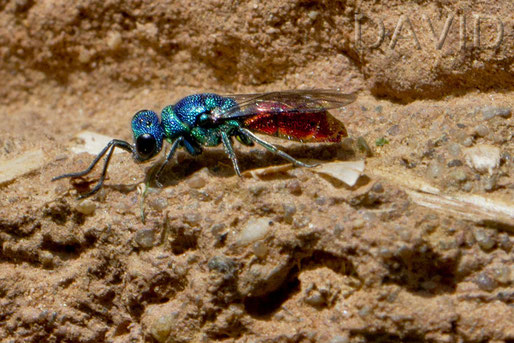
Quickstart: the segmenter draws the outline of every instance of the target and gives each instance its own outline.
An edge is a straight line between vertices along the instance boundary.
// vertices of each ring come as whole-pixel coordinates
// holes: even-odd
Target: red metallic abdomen
[[[242,122],[243,126],[255,132],[303,142],[340,142],[342,138],[347,136],[347,132],[342,122],[333,117],[328,111],[324,110],[306,112],[289,108],[279,103],[267,102],[265,103],[260,103],[253,116],[243,117]]]

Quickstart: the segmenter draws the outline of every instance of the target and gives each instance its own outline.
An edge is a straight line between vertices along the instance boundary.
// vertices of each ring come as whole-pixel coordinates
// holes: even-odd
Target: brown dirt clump
[[[0,2],[0,247],[0,341],[5,342],[365,342],[512,342],[514,338],[514,236],[513,113],[514,105],[514,6],[511,1],[484,2],[364,1],[166,1],[82,1],[15,0]],[[126,153],[114,154],[104,188],[91,198],[77,201],[77,195],[95,184],[99,171],[81,180],[49,182],[57,175],[86,168],[94,157],[75,149],[83,143],[77,136],[85,131],[131,141],[130,118],[143,107],[158,110],[188,94],[203,92],[244,93],[297,88],[335,88],[359,94],[355,102],[331,113],[345,124],[351,137],[338,144],[304,144],[273,139],[286,152],[304,161],[332,162],[365,160],[365,171],[353,188],[313,169],[280,167],[285,161],[261,149],[235,146],[244,178],[236,177],[222,147],[208,148],[195,158],[181,150],[159,180],[164,186],[149,189],[142,205],[142,188],[149,165],[137,165]],[[362,151],[363,139],[373,151]]]

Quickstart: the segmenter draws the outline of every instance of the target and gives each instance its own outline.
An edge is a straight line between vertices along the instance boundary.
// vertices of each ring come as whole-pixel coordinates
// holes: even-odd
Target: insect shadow
[[[172,186],[178,184],[200,170],[206,168],[212,173],[220,177],[232,177],[235,173],[225,152],[220,149],[210,149],[204,151],[201,156],[192,156],[184,152],[177,153],[177,157],[180,163],[170,163],[164,168],[158,180],[155,180],[155,175],[150,174],[149,179],[151,183],[157,181],[164,187]],[[287,147],[277,146],[283,151],[293,156],[302,156],[302,159],[322,161],[331,161],[335,159],[348,160],[355,156],[355,151],[340,143],[333,143],[321,144],[297,144]],[[269,151],[257,148],[246,149],[237,151],[238,160],[243,171],[249,171],[255,169],[269,167],[284,164],[284,159]],[[286,174],[277,173],[270,175],[267,179],[287,178]]]

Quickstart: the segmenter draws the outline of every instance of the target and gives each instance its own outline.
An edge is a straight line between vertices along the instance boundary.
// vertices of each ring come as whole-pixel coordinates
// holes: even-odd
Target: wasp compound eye
[[[152,135],[147,133],[139,136],[136,140],[136,151],[139,157],[143,160],[149,159],[150,158],[155,154],[156,146],[157,145],[155,137]]]

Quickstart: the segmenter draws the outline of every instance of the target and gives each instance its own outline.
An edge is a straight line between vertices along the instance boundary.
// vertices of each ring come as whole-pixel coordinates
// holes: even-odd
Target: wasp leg
[[[161,174],[165,167],[174,155],[176,151],[179,146],[183,145],[184,139],[182,135],[181,137],[180,137],[174,141],[164,163],[161,165],[155,175],[155,180],[158,185],[158,186],[162,187],[158,180]]]
[[[249,130],[244,128],[240,128],[241,133],[245,135],[255,142],[266,148],[268,150],[280,156],[298,166],[305,167],[314,167],[320,164],[308,164],[295,159],[295,158],[280,150],[273,145],[258,137]]]
[[[240,169],[239,168],[237,158],[233,149],[233,147],[231,141],[226,132],[221,132],[221,136],[226,152],[231,160],[232,162],[237,175],[241,177]]]
[[[254,144],[254,142],[246,135],[242,134],[238,134],[235,136],[238,141],[243,144],[247,146],[253,146]]]
[[[90,192],[80,195],[79,198],[83,198],[88,197],[92,195],[98,191],[102,186],[105,179],[108,166],[114,150],[117,147],[122,149],[128,152],[133,153],[134,149],[128,142],[120,140],[114,139],[113,138],[95,158],[88,168],[80,172],[64,174],[53,178],[52,181],[55,181],[64,178],[75,178],[83,176],[89,174],[102,157],[107,153],[102,171],[101,176],[98,182],[95,186]]]
[[[196,156],[202,153],[203,150],[201,146],[200,146],[191,138],[189,139],[184,137],[183,142],[184,147],[189,154],[193,156]]]

